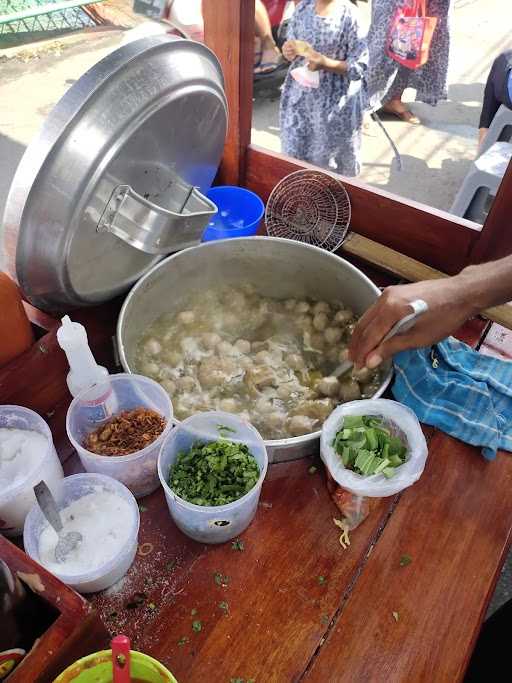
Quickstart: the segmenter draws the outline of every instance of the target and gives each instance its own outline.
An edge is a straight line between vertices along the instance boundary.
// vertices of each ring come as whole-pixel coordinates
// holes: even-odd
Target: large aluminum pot
[[[118,321],[117,338],[120,359],[125,371],[132,373],[137,343],[141,335],[152,322],[163,313],[178,312],[182,310],[191,294],[218,286],[251,283],[262,295],[279,298],[299,298],[308,297],[330,301],[343,301],[360,316],[379,296],[379,289],[358,269],[343,259],[319,248],[289,240],[265,237],[251,237],[211,242],[176,253],[155,266],[133,287],[124,304]],[[307,435],[284,439],[266,441],[270,463],[291,460],[318,452],[320,431]],[[388,366],[385,377],[375,397],[381,396],[391,380],[391,370]]]

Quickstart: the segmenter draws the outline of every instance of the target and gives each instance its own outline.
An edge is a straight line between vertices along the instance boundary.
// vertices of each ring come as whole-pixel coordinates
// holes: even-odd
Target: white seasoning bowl
[[[23,527],[26,516],[35,502],[33,487],[43,479],[55,496],[58,492],[60,483],[64,477],[62,468],[53,443],[51,431],[43,418],[32,410],[17,405],[2,405],[0,409],[0,428],[14,429],[35,431],[43,435],[47,442],[47,447],[40,460],[34,467],[29,469],[24,477],[11,482],[8,486],[0,486],[0,533],[9,536],[20,536],[23,532]]]
[[[57,506],[61,512],[72,503],[91,493],[104,491],[114,494],[127,503],[128,515],[125,508],[114,521],[114,528],[126,530],[125,539],[114,555],[95,566],[85,566],[82,572],[66,573],[65,568],[61,571],[45,563],[40,554],[40,544],[41,534],[48,528],[48,523],[37,504],[32,508],[26,518],[23,537],[26,553],[34,560],[56,575],[59,579],[81,593],[90,593],[104,590],[122,578],[131,566],[137,550],[140,519],[139,509],[134,497],[126,487],[111,477],[99,474],[83,473],[64,478],[61,495],[57,499]],[[91,526],[90,533],[95,535],[95,527]]]

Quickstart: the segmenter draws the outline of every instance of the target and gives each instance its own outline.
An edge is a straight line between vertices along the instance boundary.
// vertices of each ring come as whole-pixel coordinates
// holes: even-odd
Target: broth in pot
[[[381,378],[378,371],[359,370],[338,379],[329,374],[346,358],[348,343],[356,321],[355,314],[340,301],[335,303],[308,299],[276,299],[260,295],[251,285],[237,288],[226,287],[208,291],[189,298],[186,307],[177,314],[164,314],[151,324],[138,341],[134,367],[135,371],[157,380],[172,397],[175,416],[181,420],[200,411],[220,410],[237,414],[252,423],[265,439],[279,439],[308,434],[319,429],[332,410],[340,403],[373,396],[380,386]]]

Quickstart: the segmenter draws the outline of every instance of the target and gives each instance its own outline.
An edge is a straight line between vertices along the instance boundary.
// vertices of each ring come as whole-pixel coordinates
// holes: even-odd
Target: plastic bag
[[[291,76],[302,86],[306,88],[318,88],[320,84],[320,78],[318,72],[309,70],[306,66],[297,67],[291,71]]]
[[[332,478],[342,487],[357,496],[380,497],[391,496],[410,486],[418,480],[424,469],[428,452],[426,441],[419,422],[415,415],[409,408],[395,401],[383,399],[359,400],[343,404],[333,411],[322,427],[320,455]],[[407,461],[397,468],[394,477],[388,479],[382,474],[363,476],[345,468],[340,457],[333,448],[334,438],[342,426],[345,415],[373,415],[381,417],[393,434],[400,437],[407,446]]]
[[[387,40],[386,53],[393,60],[410,69],[417,69],[428,62],[431,43],[438,20],[436,17],[428,17],[426,11],[426,0],[410,0],[396,9],[392,19]]]

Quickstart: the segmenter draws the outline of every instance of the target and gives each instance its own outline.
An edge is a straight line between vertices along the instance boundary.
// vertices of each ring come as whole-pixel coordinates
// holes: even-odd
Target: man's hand
[[[286,60],[292,62],[298,55],[295,45],[295,41],[291,40],[287,40],[282,47],[282,53]]]
[[[459,276],[386,288],[375,304],[362,317],[355,329],[350,342],[349,355],[357,367],[367,366],[372,369],[378,366],[384,360],[403,350],[431,345],[445,338],[455,331],[478,310],[468,293],[468,289],[466,278]],[[383,342],[384,337],[395,323],[413,311],[409,303],[416,299],[422,299],[429,305],[429,310],[419,318],[411,330]]]

